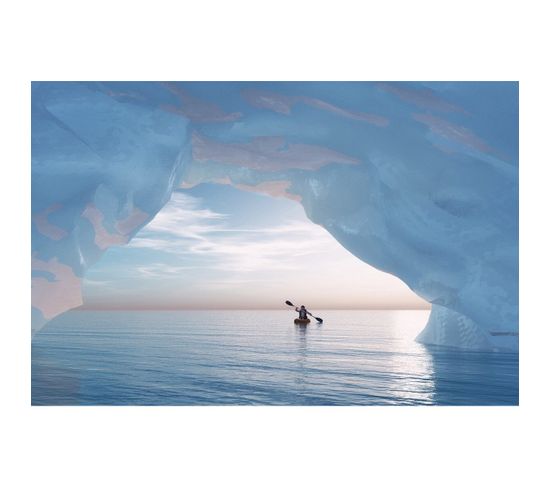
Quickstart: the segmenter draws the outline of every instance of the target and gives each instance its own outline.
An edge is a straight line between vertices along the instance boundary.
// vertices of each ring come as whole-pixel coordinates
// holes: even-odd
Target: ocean
[[[218,310],[214,311],[72,311],[55,318],[34,337],[32,344],[32,405],[288,405],[302,406],[325,405],[519,405],[518,354],[462,351],[419,344],[414,339],[427,322],[428,310],[315,310],[315,315],[325,319],[321,326],[314,320],[306,327],[294,326],[292,310]]]

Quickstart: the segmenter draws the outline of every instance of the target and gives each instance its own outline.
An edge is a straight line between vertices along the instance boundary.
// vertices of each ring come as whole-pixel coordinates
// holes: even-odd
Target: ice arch
[[[518,96],[516,83],[32,83],[32,238],[33,332],[55,315],[80,304],[80,281],[86,269],[110,246],[124,244],[162,208],[174,189],[204,182],[226,183],[242,188],[300,200],[311,220],[325,227],[348,250],[375,267],[398,276],[419,295],[434,304],[430,320],[418,339],[426,343],[474,349],[518,349]]]

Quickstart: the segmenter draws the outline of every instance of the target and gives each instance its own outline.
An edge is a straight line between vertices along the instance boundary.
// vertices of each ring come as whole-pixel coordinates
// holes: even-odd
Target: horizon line
[[[123,308],[119,307],[115,308],[103,307],[84,307],[80,306],[69,311],[149,311],[206,311],[210,310],[215,311],[222,311],[257,310],[293,310],[290,308],[281,308],[259,307],[254,308],[246,307],[230,308],[224,307],[212,308],[204,307],[200,308],[196,307],[182,308]],[[431,306],[426,307],[327,307],[313,307],[317,310],[401,310],[431,310]]]

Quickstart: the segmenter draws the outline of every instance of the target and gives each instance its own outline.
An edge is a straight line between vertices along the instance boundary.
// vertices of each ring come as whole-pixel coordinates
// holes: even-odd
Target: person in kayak
[[[300,305],[302,306],[300,308],[296,307],[295,309],[299,314],[299,319],[307,319],[307,314],[311,315],[306,309],[304,305]]]

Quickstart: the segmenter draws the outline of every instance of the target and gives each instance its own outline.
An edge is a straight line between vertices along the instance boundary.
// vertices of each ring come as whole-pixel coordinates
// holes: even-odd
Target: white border
[[[284,1],[118,2],[98,0],[93,2],[23,1],[2,6],[3,85],[3,252],[8,272],[3,279],[6,317],[1,354],[4,398],[2,443],[5,486],[26,486],[51,483],[57,486],[163,486],[184,483],[194,486],[342,486],[370,484],[374,486],[520,486],[542,474],[544,449],[535,447],[548,436],[548,423],[542,415],[548,403],[544,357],[549,344],[546,302],[548,268],[547,195],[548,176],[547,123],[540,108],[548,108],[548,78],[543,74],[548,54],[542,49],[549,44],[544,12],[535,3],[463,1],[312,2]],[[521,395],[519,408],[410,408],[406,407],[320,408],[168,408],[31,408],[29,326],[30,109],[29,81],[33,79],[272,79],[375,80],[385,79],[520,80],[521,100]]]

